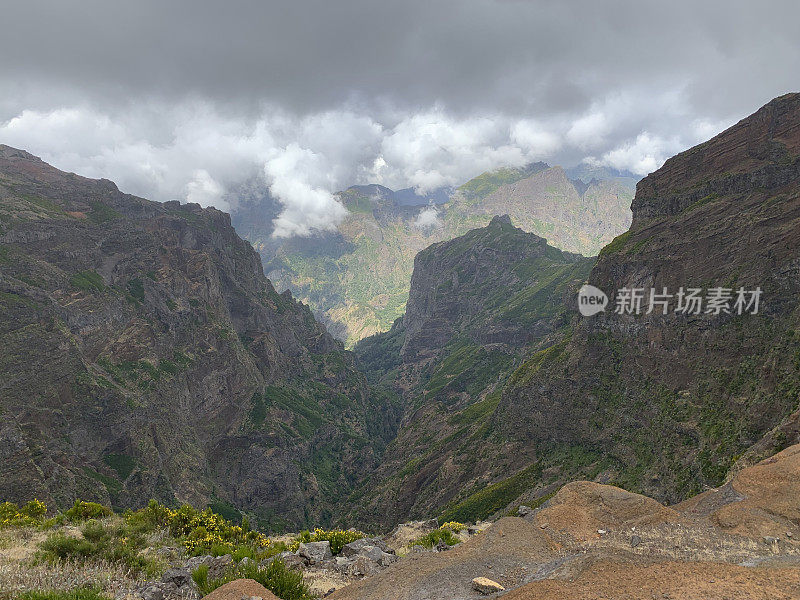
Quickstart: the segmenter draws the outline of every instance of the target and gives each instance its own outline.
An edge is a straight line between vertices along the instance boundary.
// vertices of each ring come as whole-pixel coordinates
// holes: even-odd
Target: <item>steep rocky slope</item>
[[[447,242],[433,245],[417,255],[405,317],[397,321],[389,332],[366,338],[355,347],[360,366],[375,380],[394,387],[404,398],[406,409],[401,432],[390,447],[381,467],[349,501],[356,507],[349,518],[388,526],[408,516],[423,517],[434,513],[473,482],[456,475],[456,465],[464,455],[476,462],[475,469],[497,469],[499,464],[486,465],[476,451],[485,443],[487,418],[496,407],[504,383],[530,352],[563,340],[569,320],[567,307],[595,260],[553,248],[544,239],[514,227],[508,216],[493,218],[489,225]]]
[[[481,534],[444,552],[411,554],[378,574],[337,591],[332,597],[338,600],[380,600],[391,597],[400,600],[458,600],[484,597],[472,587],[473,578],[486,577],[502,585],[507,591],[491,597],[515,599],[576,599],[619,598],[649,600],[653,598],[772,600],[800,599],[800,528],[798,524],[797,483],[800,479],[800,444],[739,473],[729,484],[706,492],[682,504],[669,508],[650,498],[611,486],[581,480],[564,486],[541,508],[526,512],[524,517],[504,517]]]
[[[264,277],[257,253],[233,231],[227,214],[190,204],[156,203],[121,193],[111,181],[91,180],[59,171],[24,152],[0,145],[0,403],[0,499],[25,501],[36,496],[54,506],[65,506],[78,497],[98,500],[119,507],[140,505],[152,497],[245,510],[265,524],[296,526],[327,521],[336,503],[363,472],[374,467],[383,445],[393,436],[394,416],[392,400],[371,394],[365,380],[353,367],[352,358],[289,293],[278,294]]]
[[[520,169],[505,169],[483,174],[471,180],[447,196],[442,190],[428,198],[412,196],[377,185],[355,186],[337,194],[350,213],[336,232],[317,235],[311,239],[274,240],[270,238],[271,226],[265,217],[274,213],[274,203],[265,197],[259,205],[250,194],[233,213],[233,221],[238,231],[260,251],[269,277],[279,289],[290,289],[295,296],[307,302],[335,336],[351,344],[373,333],[387,330],[395,319],[402,316],[407,298],[415,255],[430,244],[458,237],[471,229],[485,226],[494,215],[508,214],[516,226],[545,238],[555,247],[591,256],[628,226],[631,220],[629,208],[635,180],[630,174],[599,170],[575,170],[571,177],[562,168],[536,163]]]
[[[588,281],[611,295],[624,288],[646,288],[645,306],[651,288],[676,294],[680,288],[703,288],[703,297],[714,287],[751,290],[762,289],[759,312],[709,314],[707,303],[700,314],[676,313],[676,297],[668,314],[617,314],[610,310],[578,323],[567,347],[525,367],[504,395],[493,420],[494,428],[534,458],[556,444],[589,448],[602,455],[602,476],[662,500],[678,501],[708,485],[720,485],[736,460],[745,453],[745,464],[797,441],[796,416],[800,399],[800,349],[798,301],[800,289],[800,95],[792,94],[778,98],[713,139],[668,160],[663,167],[640,182],[633,205],[634,218],[631,230],[603,249]]]
[[[363,361],[413,399],[378,479],[369,482],[370,493],[396,518],[439,510],[443,519],[476,520],[516,502],[540,503],[564,482],[580,477],[611,483],[673,503],[716,485],[738,469],[800,440],[800,365],[800,95],[792,94],[775,100],[717,137],[673,158],[638,184],[632,228],[603,249],[587,280],[611,296],[606,311],[592,317],[580,317],[574,296],[548,297],[544,303],[528,302],[530,332],[537,313],[562,315],[561,335],[547,335],[523,353],[527,356],[508,378],[501,377],[490,393],[473,388],[460,398],[458,408],[477,400],[462,418],[431,419],[439,407],[417,391],[404,360],[438,352],[446,336],[455,337],[461,326],[447,307],[427,312],[425,296],[457,280],[450,269],[425,278],[420,297],[411,302],[402,326],[357,347]],[[700,288],[704,302],[716,286],[731,289],[730,312],[676,312],[679,289]],[[643,288],[641,314],[615,314],[615,293],[623,289]],[[453,307],[487,305],[496,289],[476,286],[474,295],[453,296]],[[759,310],[735,310],[737,289],[761,291]],[[461,370],[457,381],[468,381],[485,371],[484,363],[470,364],[453,351]],[[667,315],[658,305],[648,314],[650,288],[674,294]],[[499,256],[489,265],[497,282],[516,269],[514,261]],[[474,259],[467,252],[462,267],[468,269]],[[381,519],[377,510],[363,517]],[[473,347],[465,356],[479,356]],[[456,432],[456,422],[468,428]]]

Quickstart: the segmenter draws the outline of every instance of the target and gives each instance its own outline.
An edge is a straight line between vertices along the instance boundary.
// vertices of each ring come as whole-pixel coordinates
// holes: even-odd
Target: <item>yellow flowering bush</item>
[[[459,522],[452,521],[442,524],[440,528],[444,529],[448,529],[455,533],[458,533],[468,527],[464,524]]]
[[[266,551],[271,544],[270,539],[262,533],[232,523],[210,509],[199,511],[186,503],[174,511],[152,499],[146,508],[127,514],[126,519],[129,523],[142,529],[161,527],[168,529],[172,536],[179,539],[190,555],[213,554],[218,555],[232,553],[242,546],[247,546],[253,549],[256,554]]]
[[[20,508],[17,504],[10,502],[4,502],[0,504],[0,528],[15,526],[29,526],[41,524],[47,512],[46,505],[37,499],[34,499]]]
[[[98,503],[76,500],[73,506],[64,513],[67,519],[72,522],[85,521],[91,519],[97,519],[110,516],[114,513],[111,508],[102,505]]]
[[[330,541],[331,551],[334,555],[340,553],[344,545],[366,536],[361,532],[341,529],[325,530],[321,528],[315,528],[313,532],[308,531],[304,531],[294,540],[288,546],[289,551],[295,552],[301,543],[325,541]]]

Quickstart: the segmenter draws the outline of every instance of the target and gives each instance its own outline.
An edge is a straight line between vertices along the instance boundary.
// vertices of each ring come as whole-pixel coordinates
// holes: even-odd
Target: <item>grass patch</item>
[[[100,292],[105,291],[106,287],[102,278],[95,270],[85,270],[73,274],[70,278],[70,284],[77,289],[87,292]]]
[[[88,218],[92,223],[99,224],[122,217],[123,215],[116,210],[109,206],[97,201],[91,201],[89,204],[91,209]]]
[[[24,592],[17,597],[18,600],[109,600],[110,597],[101,593],[98,587],[82,587],[66,591],[59,590],[43,591],[30,591]]]
[[[541,468],[539,464],[534,464],[517,474],[499,482],[488,486],[474,493],[442,514],[438,520],[443,521],[477,522],[504,508],[523,493],[526,489],[530,488],[540,476]]]
[[[289,570],[281,560],[275,559],[262,569],[251,563],[244,565],[238,565],[228,570],[221,578],[208,580],[208,565],[202,565],[193,572],[192,576],[202,595],[206,595],[225,584],[238,579],[250,579],[255,580],[283,600],[314,600],[309,587],[306,583],[301,572]]]
[[[438,544],[443,542],[449,546],[454,546],[462,541],[456,536],[451,528],[443,526],[425,535],[410,542],[409,547],[418,546],[422,546],[429,549],[435,548]]]

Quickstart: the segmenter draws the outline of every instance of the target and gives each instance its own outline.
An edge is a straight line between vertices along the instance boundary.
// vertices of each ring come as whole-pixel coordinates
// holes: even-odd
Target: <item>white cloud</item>
[[[192,202],[207,206],[211,205],[216,206],[224,210],[229,210],[227,204],[222,198],[225,189],[216,181],[211,176],[205,169],[200,169],[194,172],[194,177],[186,186],[186,192],[185,197],[187,202]]]
[[[675,138],[666,139],[661,137],[652,135],[645,131],[638,135],[634,140],[630,140],[618,147],[605,153],[600,159],[590,157],[587,161],[597,164],[607,165],[619,169],[626,169],[643,176],[654,171],[660,167],[667,158],[683,149],[683,145],[679,139]]]
[[[170,105],[139,103],[108,114],[85,104],[42,111],[22,109],[0,125],[0,142],[26,149],[62,169],[115,181],[122,190],[160,201],[175,199],[216,206],[224,210],[235,209],[236,199],[229,192],[243,182],[260,178],[284,207],[275,223],[275,236],[307,235],[334,228],[347,213],[332,193],[354,184],[379,183],[394,189],[414,187],[422,194],[441,186],[456,186],[482,172],[506,166],[519,166],[540,160],[567,166],[583,159],[644,174],[658,168],[667,157],[717,133],[730,122],[697,117],[689,119],[686,102],[679,92],[669,91],[651,98],[642,90],[633,89],[595,101],[587,111],[539,118],[498,114],[482,116],[454,115],[439,106],[413,112],[385,110],[378,113],[347,107],[299,116],[268,105],[252,115],[228,114],[215,105],[195,100]],[[428,212],[418,218],[422,226],[437,215]]]
[[[413,222],[413,225],[421,229],[424,229],[442,226],[438,211],[433,205],[422,209]]]

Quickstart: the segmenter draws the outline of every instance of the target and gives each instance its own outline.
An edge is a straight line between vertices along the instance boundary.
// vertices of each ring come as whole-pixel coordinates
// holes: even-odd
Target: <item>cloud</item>
[[[440,220],[438,211],[435,206],[431,206],[422,209],[413,222],[413,226],[424,229],[442,226],[442,221]]]
[[[261,181],[282,204],[275,235],[309,235],[335,226],[344,213],[332,193],[353,184],[375,182],[394,188],[414,187],[421,192],[462,183],[482,171],[541,160],[567,166],[588,160],[644,174],[658,167],[665,158],[717,133],[773,97],[800,87],[800,46],[795,42],[800,6],[792,0],[774,0],[768,12],[755,3],[704,2],[635,3],[631,0],[519,1],[455,0],[376,3],[365,0],[299,0],[289,3],[245,1],[233,7],[208,0],[118,3],[85,0],[81,12],[58,0],[32,0],[6,6],[3,18],[14,25],[0,36],[0,142],[24,148],[63,169],[114,180],[123,190],[157,200],[180,199],[236,210],[235,190],[245,181]]]

